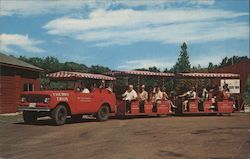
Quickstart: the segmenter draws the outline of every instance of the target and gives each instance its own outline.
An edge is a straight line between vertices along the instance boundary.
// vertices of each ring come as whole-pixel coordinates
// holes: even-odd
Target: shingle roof
[[[40,68],[33,65],[29,64],[14,57],[6,55],[2,53],[0,53],[0,64],[4,64],[9,65],[18,66],[24,68],[32,69],[40,71],[44,70]]]

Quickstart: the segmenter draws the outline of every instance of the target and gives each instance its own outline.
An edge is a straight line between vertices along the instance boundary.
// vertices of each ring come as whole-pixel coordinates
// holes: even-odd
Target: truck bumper
[[[23,106],[19,106],[16,108],[20,111],[28,111],[43,112],[48,112],[52,109],[45,107],[33,107]]]

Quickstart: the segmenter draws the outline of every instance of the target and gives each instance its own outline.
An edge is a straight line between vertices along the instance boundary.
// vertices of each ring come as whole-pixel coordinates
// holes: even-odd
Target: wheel
[[[36,112],[23,111],[23,119],[25,123],[30,124],[35,123],[37,120],[37,116]]]
[[[68,113],[66,107],[63,105],[59,105],[53,110],[52,115],[52,117],[56,125],[64,125],[66,121],[67,115]]]
[[[76,122],[80,122],[82,118],[82,117],[81,113],[80,115],[72,115],[71,117],[71,121]]]
[[[109,107],[106,105],[105,105],[101,106],[101,107],[98,112],[97,111],[96,117],[98,121],[104,121],[108,119],[109,115]]]

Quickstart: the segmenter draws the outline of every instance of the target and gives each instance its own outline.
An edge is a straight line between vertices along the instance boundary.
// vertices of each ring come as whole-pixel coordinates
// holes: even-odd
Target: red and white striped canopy
[[[239,74],[227,73],[180,73],[176,76],[182,77],[197,78],[239,78],[240,76]]]
[[[77,72],[61,71],[59,72],[58,72],[47,74],[47,78],[48,77],[52,79],[65,78],[72,78],[70,79],[74,78],[76,79],[83,78],[93,79],[108,80],[115,80],[116,78],[103,75],[99,74],[82,73]]]
[[[172,73],[153,72],[147,71],[136,71],[133,70],[129,71],[111,71],[107,74],[115,76],[113,75],[139,75],[150,76],[154,76],[169,77],[173,77],[176,75]]]

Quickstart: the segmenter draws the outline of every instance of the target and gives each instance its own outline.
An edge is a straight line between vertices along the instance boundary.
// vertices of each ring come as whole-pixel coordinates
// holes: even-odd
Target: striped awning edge
[[[117,78],[107,76],[105,75],[98,74],[84,73],[76,72],[62,71],[58,71],[60,72],[51,73],[47,74],[47,77],[50,78],[55,78],[53,79],[58,78],[84,78],[93,79],[108,80],[114,80]]]

